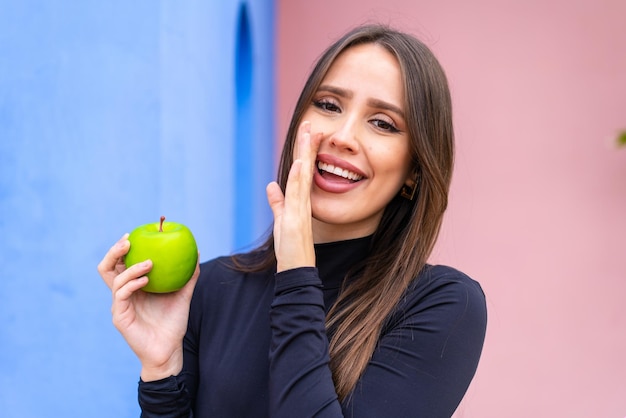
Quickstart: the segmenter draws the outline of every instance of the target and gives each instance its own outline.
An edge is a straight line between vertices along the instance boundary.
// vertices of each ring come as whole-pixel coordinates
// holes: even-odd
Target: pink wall
[[[369,0],[342,1],[334,0],[302,1],[278,0],[278,132],[282,140],[290,114],[306,74],[323,47],[350,26],[370,21],[386,22],[416,34],[431,46],[448,72],[454,100],[458,155],[450,207],[434,261],[454,265],[480,281],[487,293],[490,316],[487,341],[477,376],[455,417],[626,417],[626,180],[626,149],[616,150],[607,139],[626,124],[626,4],[623,0],[537,1],[504,2],[492,0],[462,1],[388,0],[384,2]]]

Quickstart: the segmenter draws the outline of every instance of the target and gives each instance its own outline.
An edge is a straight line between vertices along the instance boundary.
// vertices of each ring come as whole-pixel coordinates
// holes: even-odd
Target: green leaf
[[[617,145],[620,147],[626,146],[626,130],[622,130],[624,131],[619,132],[617,136]]]

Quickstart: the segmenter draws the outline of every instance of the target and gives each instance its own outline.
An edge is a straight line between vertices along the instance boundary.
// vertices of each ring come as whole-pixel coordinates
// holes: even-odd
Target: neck
[[[375,230],[371,225],[349,224],[331,224],[312,218],[312,228],[314,244],[322,244],[331,242],[335,242],[361,238],[374,234]]]

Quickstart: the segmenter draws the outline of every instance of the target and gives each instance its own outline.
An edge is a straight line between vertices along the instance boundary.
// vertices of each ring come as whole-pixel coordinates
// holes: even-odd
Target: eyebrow
[[[397,106],[388,102],[378,99],[370,98],[367,102],[369,106],[386,110],[393,112],[400,116],[400,117],[405,118],[404,111]],[[322,91],[332,93],[344,98],[348,98],[349,99],[353,97],[353,92],[338,87],[327,85],[320,85],[317,91]]]

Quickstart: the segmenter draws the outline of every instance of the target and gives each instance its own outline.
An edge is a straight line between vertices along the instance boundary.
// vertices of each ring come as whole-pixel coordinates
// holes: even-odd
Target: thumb
[[[191,300],[192,294],[199,277],[200,273],[200,253],[198,250],[198,257],[195,271],[187,284],[182,288],[181,292],[187,299]]]
[[[277,182],[272,182],[267,185],[266,189],[266,193],[268,201],[273,213],[275,222],[279,218],[282,213],[284,205],[284,195],[280,187]]]

